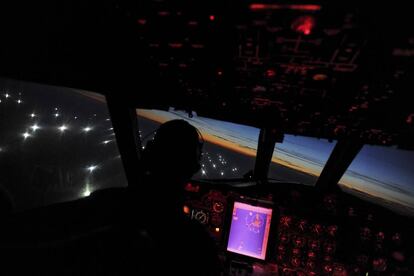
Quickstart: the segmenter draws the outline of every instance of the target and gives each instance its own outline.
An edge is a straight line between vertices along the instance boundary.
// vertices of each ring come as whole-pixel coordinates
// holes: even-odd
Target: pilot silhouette
[[[147,210],[151,210],[151,215],[145,217],[150,223],[149,234],[153,237],[157,254],[161,255],[156,259],[161,259],[165,262],[164,266],[159,266],[157,273],[175,275],[218,275],[219,268],[217,251],[213,240],[202,226],[186,217],[183,211],[184,197],[184,186],[200,168],[200,163],[203,140],[201,134],[194,126],[183,120],[171,120],[161,125],[156,132],[153,139],[147,143],[142,156],[145,188],[148,195],[143,200]]]
[[[183,120],[171,120],[161,125],[155,133],[153,140],[148,141],[145,149],[143,153],[144,168],[147,175],[158,178],[167,178],[178,183],[188,181],[200,168],[201,151],[203,143],[203,139],[199,131],[187,122]]]

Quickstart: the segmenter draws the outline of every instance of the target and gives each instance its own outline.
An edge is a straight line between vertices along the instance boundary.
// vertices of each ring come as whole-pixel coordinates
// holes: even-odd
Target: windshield
[[[200,130],[204,140],[203,152],[201,163],[201,169],[193,178],[198,179],[243,178],[243,176],[254,168],[259,133],[259,129],[247,126],[201,117],[194,113],[191,119],[187,113],[171,109],[168,111],[137,109],[140,132],[144,147],[148,139],[152,139],[154,132],[160,124],[173,119],[184,119]]]
[[[352,194],[369,201],[382,205],[399,213],[412,216],[414,215],[414,183],[413,185],[414,173],[413,167],[414,161],[414,152],[402,150],[391,147],[386,147],[365,145],[350,166],[340,181],[339,184],[344,191]]]
[[[309,137],[285,135],[283,143],[277,143],[274,150],[271,164],[269,168],[269,178],[290,182],[298,182],[302,184],[313,186],[316,182],[322,171],[332,151],[336,144],[336,142],[330,142],[325,139],[320,139]]]
[[[127,183],[104,96],[95,93],[73,89],[0,79],[0,209],[12,205],[14,210],[18,211],[58,202],[67,201],[87,196],[95,190],[116,186],[126,186]]]
[[[140,133],[144,146],[153,136],[155,131],[161,123],[174,119],[184,119],[199,129],[205,141],[203,149],[202,168],[194,177],[195,179],[240,178],[254,169],[258,140],[260,129],[238,124],[201,117],[194,113],[191,119],[187,113],[170,108],[169,111],[137,109]],[[321,139],[289,135],[286,135],[283,143],[277,143],[273,155],[272,162],[269,169],[269,178],[289,182],[296,182],[308,185],[314,185],[336,143]]]

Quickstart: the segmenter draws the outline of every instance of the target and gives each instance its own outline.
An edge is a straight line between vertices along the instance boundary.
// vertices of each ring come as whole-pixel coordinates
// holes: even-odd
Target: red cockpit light
[[[184,188],[186,191],[191,192],[195,192],[195,193],[199,192],[199,188],[201,188],[197,185],[195,185],[191,183],[187,183]]]
[[[272,69],[267,69],[269,70],[266,70],[265,76],[268,78],[272,78],[276,76],[276,71]]]
[[[306,4],[273,4],[255,3],[251,3],[249,7],[252,11],[273,10],[295,10],[313,12],[320,11],[322,6],[318,5]]]
[[[305,35],[310,35],[312,32],[314,28],[315,24],[315,19],[311,16],[302,16],[293,21],[293,22],[291,26],[292,30],[293,30],[298,33]]]

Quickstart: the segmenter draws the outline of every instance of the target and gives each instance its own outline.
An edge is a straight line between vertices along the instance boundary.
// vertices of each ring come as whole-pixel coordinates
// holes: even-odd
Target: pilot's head
[[[203,141],[200,132],[193,126],[183,120],[171,120],[161,125],[155,134],[153,139],[147,143],[143,156],[144,158],[144,166],[146,166],[148,172],[157,177],[169,179],[176,181],[186,181],[192,177],[200,168],[201,153]]]

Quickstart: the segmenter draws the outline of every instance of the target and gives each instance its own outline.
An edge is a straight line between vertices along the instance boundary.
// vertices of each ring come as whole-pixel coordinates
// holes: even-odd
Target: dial
[[[214,202],[213,207],[213,211],[217,213],[222,213],[224,210],[224,204],[221,202]]]
[[[207,213],[203,210],[194,210],[193,209],[191,218],[196,220],[200,222],[202,224],[206,224],[208,223],[208,219],[209,217]]]

